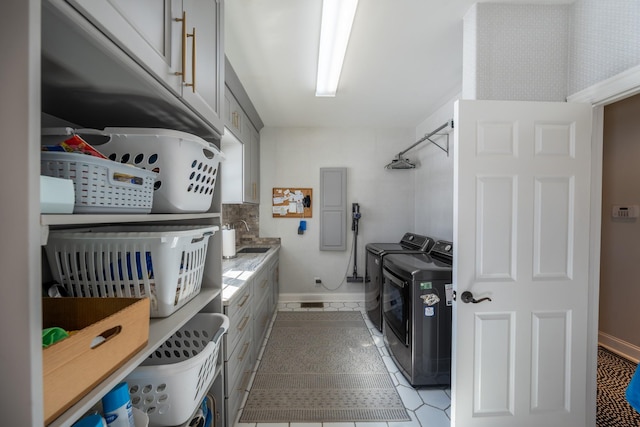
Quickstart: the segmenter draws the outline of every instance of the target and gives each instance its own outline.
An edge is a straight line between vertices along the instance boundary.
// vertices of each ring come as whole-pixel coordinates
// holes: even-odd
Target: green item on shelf
[[[65,330],[59,327],[52,327],[43,329],[42,334],[42,341],[43,349],[69,336],[69,333]]]

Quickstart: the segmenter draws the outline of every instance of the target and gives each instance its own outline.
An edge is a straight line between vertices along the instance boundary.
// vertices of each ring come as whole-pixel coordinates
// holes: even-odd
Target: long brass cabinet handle
[[[186,27],[186,13],[187,12],[183,11],[182,18],[175,18],[174,21],[182,23],[182,36],[181,41],[182,45],[181,56],[181,71],[175,72],[175,75],[180,75],[181,77],[182,83],[185,83],[186,77],[185,78],[186,55],[186,42],[187,38]]]
[[[191,34],[187,34],[187,37],[192,37],[192,67],[191,71],[192,77],[192,83],[185,84],[186,86],[191,87],[193,92],[196,93],[196,30],[194,26]]]

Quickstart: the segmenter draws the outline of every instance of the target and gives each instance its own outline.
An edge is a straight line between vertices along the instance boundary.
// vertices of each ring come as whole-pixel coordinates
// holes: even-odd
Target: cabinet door
[[[246,136],[245,140],[244,161],[245,176],[244,191],[244,196],[245,202],[252,203],[259,203],[259,176],[260,170],[259,159],[259,134],[250,123],[246,123],[244,132]]]
[[[224,87],[224,52],[222,43],[223,27],[223,3],[215,0],[183,0],[183,7],[186,18],[186,29],[188,40],[186,44],[185,83],[183,87],[182,95],[184,102],[188,104],[208,122],[222,132],[223,128],[222,119],[222,111]]]
[[[244,129],[246,132],[246,118],[238,102],[228,90],[225,90],[223,113],[224,115],[224,123],[227,129],[229,129],[240,141],[244,141],[245,136]]]
[[[244,202],[244,185],[245,179],[244,160],[244,144],[239,141],[228,129],[226,129],[221,141],[221,149],[225,156],[225,160],[220,167],[221,197],[221,202],[227,204],[240,204]]]
[[[276,311],[279,298],[279,259],[276,259],[270,268],[271,279],[272,301],[271,314]]]
[[[181,18],[182,12],[181,2],[177,0],[139,0],[135,1],[123,0],[106,0],[102,1],[88,0],[66,0],[77,10],[149,72],[176,94],[180,95],[181,87],[181,79],[179,75],[181,68],[181,33],[182,25],[177,19]]]
[[[251,127],[250,149],[251,163],[251,167],[250,171],[251,175],[251,180],[253,184],[253,196],[252,201],[255,203],[259,203],[260,193],[259,183],[260,181],[260,157],[259,134],[255,128]]]

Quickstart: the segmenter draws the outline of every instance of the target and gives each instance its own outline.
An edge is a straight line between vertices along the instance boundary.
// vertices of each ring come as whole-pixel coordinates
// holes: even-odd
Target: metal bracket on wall
[[[444,147],[439,144],[433,140],[429,137],[425,138],[430,142],[435,145],[447,154],[447,158],[449,155],[449,135],[450,134],[447,133],[443,134],[435,134],[435,136],[446,136],[446,147]]]

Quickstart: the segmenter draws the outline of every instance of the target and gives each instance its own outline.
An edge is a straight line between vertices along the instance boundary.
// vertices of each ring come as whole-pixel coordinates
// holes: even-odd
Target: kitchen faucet
[[[244,220],[237,220],[239,221],[236,221],[236,223],[239,222],[245,223],[244,224],[248,233],[250,231],[249,227],[246,221]]]

